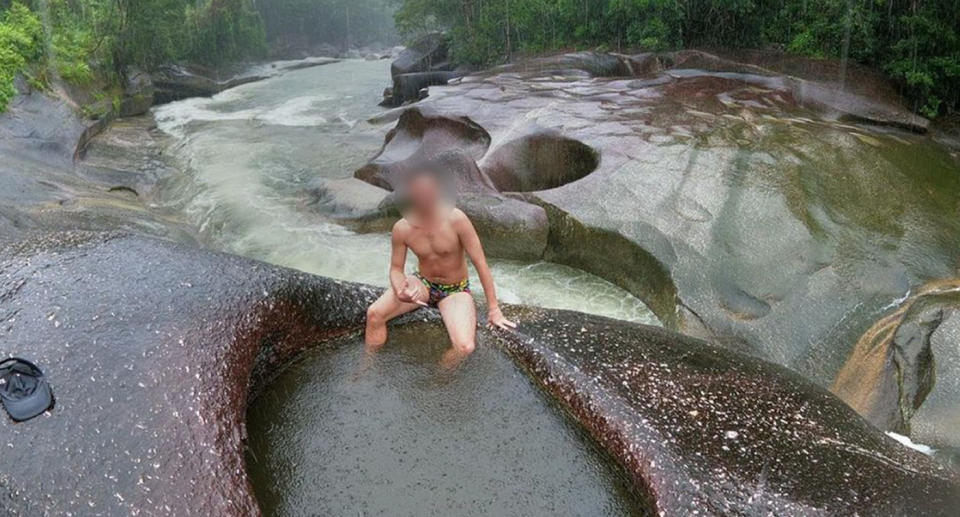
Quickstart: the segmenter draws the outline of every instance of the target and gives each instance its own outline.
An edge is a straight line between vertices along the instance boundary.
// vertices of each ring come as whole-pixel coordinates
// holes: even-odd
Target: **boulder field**
[[[904,109],[891,87],[867,71],[763,54],[723,56],[696,51],[628,56],[587,52],[534,59],[463,77],[429,89],[429,96],[416,104],[377,118],[374,122],[396,122],[381,151],[356,177],[390,188],[390,177],[413,161],[458,150],[477,163],[481,185],[492,184],[496,192],[483,196],[487,208],[520,201],[541,209],[525,211],[524,228],[548,228],[525,245],[526,254],[577,267],[612,281],[643,299],[668,327],[787,366],[823,386],[830,386],[861,334],[911,288],[934,279],[954,277],[960,262],[960,168],[957,156],[925,134],[928,122]],[[500,218],[492,208],[467,212],[510,236],[519,222]]]
[[[93,232],[44,233],[0,248],[0,306],[3,353],[30,357],[44,368],[54,390],[57,405],[45,415],[19,425],[0,418],[4,447],[0,510],[15,514],[71,514],[258,515],[244,468],[245,405],[275,370],[302,350],[361,328],[365,307],[377,293],[369,287],[324,279],[238,257],[128,234]],[[960,480],[956,473],[882,435],[831,394],[786,369],[665,330],[568,312],[511,307],[508,312],[522,323],[516,333],[497,334],[496,339],[589,430],[628,473],[651,512],[679,516],[695,509],[708,513],[845,514],[947,514],[960,503]]]

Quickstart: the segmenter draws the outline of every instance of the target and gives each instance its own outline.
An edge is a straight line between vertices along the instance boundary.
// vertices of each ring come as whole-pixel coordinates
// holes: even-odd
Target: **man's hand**
[[[426,301],[430,298],[426,288],[423,284],[417,277],[411,275],[406,277],[404,284],[401,290],[396,292],[397,298],[401,301],[407,303],[414,303],[423,306],[427,306]]]
[[[493,307],[488,310],[488,324],[493,327],[505,330],[515,329],[517,325],[513,322],[504,317],[499,307]]]

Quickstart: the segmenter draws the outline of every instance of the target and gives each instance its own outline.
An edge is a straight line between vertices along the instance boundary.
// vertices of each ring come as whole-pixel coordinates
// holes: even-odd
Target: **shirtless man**
[[[407,181],[405,194],[409,207],[404,217],[395,224],[392,231],[392,251],[389,276],[390,288],[368,308],[365,338],[367,345],[375,349],[387,341],[387,321],[422,307],[435,307],[439,309],[453,346],[444,356],[443,364],[454,365],[471,354],[475,347],[477,320],[476,308],[471,294],[465,255],[469,256],[478,274],[487,302],[489,324],[502,329],[515,328],[515,324],[504,317],[498,305],[493,278],[478,236],[469,218],[461,211],[445,203],[437,172],[429,165],[410,175]],[[408,248],[412,250],[419,260],[419,270],[410,276],[404,270]]]

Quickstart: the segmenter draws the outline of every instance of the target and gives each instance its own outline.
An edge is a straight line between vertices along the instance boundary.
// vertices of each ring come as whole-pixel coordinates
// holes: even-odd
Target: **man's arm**
[[[424,305],[421,294],[421,285],[415,285],[410,282],[404,270],[405,268],[407,251],[406,238],[407,227],[405,221],[399,221],[394,225],[391,236],[391,242],[392,246],[389,276],[390,285],[398,299],[403,302]]]
[[[464,248],[475,267],[485,294],[488,308],[488,317],[489,323],[502,329],[515,328],[515,324],[504,317],[499,307],[494,281],[483,250],[482,245],[475,229],[468,217],[461,210],[455,210],[453,217],[453,223]]]

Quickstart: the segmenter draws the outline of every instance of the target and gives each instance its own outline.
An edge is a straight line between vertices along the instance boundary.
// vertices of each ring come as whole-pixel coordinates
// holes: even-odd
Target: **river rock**
[[[833,384],[832,391],[879,428],[911,436],[913,440],[938,447],[960,449],[960,366],[960,280],[938,281],[922,288],[889,314],[880,319],[861,337]]]
[[[609,53],[589,51],[584,51],[522,60],[518,62],[504,65],[491,70],[496,73],[515,73],[539,75],[562,74],[572,70],[582,71],[592,77],[624,77],[633,75],[633,71],[623,56]]]
[[[169,176],[176,166],[163,154],[164,138],[156,129],[151,116],[129,118],[116,122],[108,136],[96,138],[106,122],[84,120],[69,101],[41,92],[25,91],[16,97],[7,112],[0,115],[0,170],[4,187],[0,191],[0,241],[18,239],[25,233],[40,229],[73,229],[100,230],[120,228],[183,242],[196,242],[195,234],[177,214],[151,205],[150,192],[156,184]]]
[[[165,103],[192,97],[208,97],[227,89],[247,83],[265,79],[268,75],[226,72],[216,71],[193,65],[163,65],[153,72],[151,79],[156,88],[155,98],[158,103]]]
[[[582,72],[519,70],[481,72],[429,90],[430,96],[409,110],[433,114],[422,122],[442,133],[452,120],[470,119],[476,140],[466,143],[467,133],[431,134],[430,141],[464,148],[477,159],[481,169],[504,189],[532,190],[521,197],[546,209],[551,227],[544,258],[577,267],[612,281],[643,299],[666,325],[792,368],[829,387],[857,339],[893,301],[927,280],[953,276],[960,262],[955,243],[960,241],[960,170],[948,151],[925,135],[853,123],[833,108],[805,101],[797,92],[812,80],[779,74],[747,62],[738,65],[697,52],[658,58],[664,70],[643,76],[604,78]],[[427,139],[403,138],[374,160],[414,155]],[[406,133],[402,116],[395,132]]]
[[[394,78],[398,75],[420,72],[440,71],[449,68],[448,43],[446,35],[440,32],[433,32],[423,36],[401,51],[391,66],[391,74]]]
[[[516,333],[497,332],[498,341],[583,425],[626,470],[653,515],[950,515],[960,506],[960,475],[928,457],[905,447],[874,428],[834,395],[787,369],[661,329],[572,312],[512,308],[506,313],[521,323]]]
[[[546,249],[549,230],[548,218],[543,208],[518,199],[510,198],[500,193],[491,180],[476,164],[473,155],[463,150],[446,151],[447,145],[436,142],[414,146],[418,151],[406,157],[403,148],[409,145],[409,134],[422,124],[430,125],[429,119],[417,110],[411,110],[405,113],[398,130],[400,134],[389,140],[379,158],[357,172],[357,176],[372,183],[384,185],[391,190],[402,190],[402,174],[416,167],[421,160],[431,159],[449,176],[451,194],[455,194],[457,206],[469,216],[484,244],[485,251],[489,256],[518,260],[538,260]],[[379,209],[396,217],[400,215],[399,195],[390,195],[380,204]],[[459,127],[470,133],[469,120],[441,119],[440,125]],[[390,161],[385,157],[401,156],[400,161]],[[367,225],[364,230],[381,229],[376,225]]]
[[[239,63],[215,69],[198,65],[169,64],[161,66],[152,72],[150,77],[155,89],[154,98],[157,103],[166,103],[192,97],[209,97],[230,88],[261,80],[294,70],[336,63],[339,59],[328,57],[306,57],[301,59],[283,60],[254,65]]]
[[[247,396],[275,366],[305,347],[361,326],[367,305],[377,296],[373,289],[315,277],[237,257],[151,239],[118,234],[54,233],[0,249],[1,354],[25,357],[43,368],[55,393],[56,405],[49,413],[19,425],[0,417],[0,432],[4,437],[4,467],[0,482],[0,511],[18,515],[126,515],[141,512],[163,515],[255,515],[259,513],[244,472],[244,424]]]
[[[0,247],[0,313],[4,316],[2,353],[32,359],[44,369],[56,396],[56,406],[46,414],[22,424],[0,417],[5,446],[0,511],[16,515],[69,514],[259,515],[244,469],[244,421],[247,402],[277,369],[306,348],[361,328],[366,306],[379,294],[373,288],[316,277],[246,259],[160,240],[117,233],[66,232],[46,234]],[[508,308],[508,314],[522,322],[518,331],[496,337],[625,467],[655,513],[684,514],[692,512],[786,514],[944,514],[957,505],[957,475],[875,431],[832,395],[784,369],[660,329],[562,311]]]
[[[143,70],[135,69],[129,69],[126,74],[125,86],[118,113],[119,117],[130,117],[144,114],[152,107],[154,102],[155,88],[149,74]]]
[[[446,84],[452,79],[462,76],[462,73],[450,71],[433,71],[429,72],[421,72],[401,74],[393,76],[393,85],[389,92],[389,97],[385,95],[384,106],[400,106],[407,102],[420,100],[422,90],[430,86],[442,85]]]
[[[308,190],[306,204],[316,210],[335,219],[367,219],[375,217],[381,214],[381,208],[390,192],[354,178],[332,179],[318,178],[312,181]]]
[[[478,159],[485,154],[490,144],[490,137],[484,129],[467,117],[451,117],[439,115],[429,110],[414,109],[405,110],[400,117],[395,128],[388,133],[381,151],[370,162],[355,173],[355,177],[385,189],[394,190],[400,186],[400,177],[408,165],[421,160],[433,158],[442,153],[452,150],[458,151],[473,161]],[[469,188],[464,176],[471,174],[467,169],[476,169],[475,164],[466,164],[454,170],[454,175],[458,177],[458,189]],[[482,182],[481,178],[477,176],[474,183]]]

